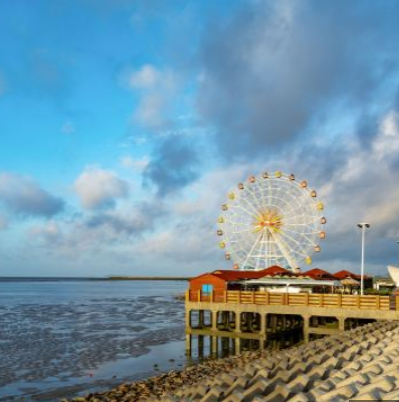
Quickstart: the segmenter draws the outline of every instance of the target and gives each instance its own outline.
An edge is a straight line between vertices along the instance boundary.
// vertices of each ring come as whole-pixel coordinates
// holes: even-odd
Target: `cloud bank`
[[[114,207],[117,200],[128,196],[129,192],[129,186],[128,182],[118,177],[117,174],[109,170],[102,169],[98,167],[87,167],[76,180],[74,184],[74,189],[79,198],[82,205],[85,209],[97,209],[110,208]]]
[[[27,177],[12,173],[2,172],[0,175],[0,202],[7,210],[16,215],[29,216],[36,216],[49,218],[61,212],[64,208],[64,201],[60,198],[52,195],[42,188],[31,179]]]

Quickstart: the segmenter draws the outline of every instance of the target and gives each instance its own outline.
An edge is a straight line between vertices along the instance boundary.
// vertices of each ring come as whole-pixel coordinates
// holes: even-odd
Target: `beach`
[[[146,378],[161,372],[181,368],[191,363],[184,353],[184,303],[174,297],[186,289],[186,281],[111,281],[77,280],[4,280],[0,282],[0,315],[1,319],[0,334],[0,401],[57,401],[62,398],[88,394],[93,391],[105,390],[124,382]]]

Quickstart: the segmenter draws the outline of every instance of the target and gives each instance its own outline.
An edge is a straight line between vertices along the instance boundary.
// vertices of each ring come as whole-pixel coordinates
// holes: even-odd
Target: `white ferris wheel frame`
[[[229,193],[228,200],[222,207],[223,211],[218,221],[218,234],[221,238],[220,247],[226,251],[226,259],[233,259],[235,269],[252,270],[258,270],[266,268],[272,265],[279,265],[295,271],[299,271],[301,263],[305,262],[310,265],[312,261],[311,256],[314,252],[320,251],[319,241],[326,237],[323,225],[327,222],[323,215],[324,204],[318,200],[316,191],[309,188],[306,181],[298,182],[293,174],[287,175],[279,171],[272,174],[264,173],[258,176],[251,176],[247,182],[238,184],[238,190]]]

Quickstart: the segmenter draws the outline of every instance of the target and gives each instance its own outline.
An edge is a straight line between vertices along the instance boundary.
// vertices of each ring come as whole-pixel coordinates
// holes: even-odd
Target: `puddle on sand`
[[[2,388],[1,393],[9,396],[5,397],[0,396],[0,401],[31,401],[52,402],[58,401],[62,398],[68,398],[85,395],[91,392],[99,392],[104,391],[125,382],[143,379],[173,370],[179,370],[188,365],[195,363],[196,357],[187,357],[184,352],[185,345],[185,341],[177,341],[151,347],[148,353],[137,357],[131,357],[105,363],[96,369],[90,370],[84,377],[68,377],[64,375],[61,380],[60,378],[52,377],[38,383],[32,382],[18,382]],[[116,373],[124,373],[117,376]]]

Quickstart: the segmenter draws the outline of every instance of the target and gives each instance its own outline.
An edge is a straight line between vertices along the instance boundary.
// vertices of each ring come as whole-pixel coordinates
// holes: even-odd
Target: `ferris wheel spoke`
[[[248,200],[246,197],[242,197],[242,198],[251,209],[251,210],[255,211],[253,213],[255,217],[258,216],[259,216],[259,211],[257,211],[254,207]],[[248,189],[247,190],[248,192]]]
[[[273,232],[274,231],[270,231],[271,236],[279,247],[281,251],[281,252],[291,267],[293,269],[294,269],[298,268],[298,264],[297,264],[295,259],[290,254],[286,248],[286,247],[283,241],[276,236]]]
[[[248,260],[248,258],[251,258],[252,254],[255,249],[255,248],[261,239],[263,235],[262,231],[259,236],[257,238],[254,243],[243,264],[243,267],[244,269]]]
[[[254,218],[254,214],[250,212],[240,204],[238,205],[232,206],[239,209],[240,209],[245,212],[253,218]]]
[[[279,233],[279,235],[281,235],[285,237],[296,244],[301,250],[303,252],[303,256],[306,258],[308,256],[301,243],[289,235],[285,233],[281,230]]]
[[[252,226],[254,225],[250,223],[240,222],[236,222],[229,220],[226,219],[224,223],[225,223],[238,226]]]
[[[255,202],[259,209],[258,214],[261,213],[261,212],[263,208],[261,204],[259,204],[258,200],[255,196],[255,195],[249,187],[246,187],[246,189],[251,195],[254,201]]]
[[[301,236],[307,240],[308,242],[314,246],[318,245],[314,242],[314,241],[310,239],[307,236],[306,237],[307,233],[292,231],[288,230],[285,230],[285,232],[288,232],[296,234]],[[316,231],[315,233],[317,233]],[[311,232],[310,234],[312,234]]]
[[[235,231],[231,232],[234,234],[247,233],[254,233],[254,231],[250,229],[242,229],[244,230]]]
[[[304,219],[306,218],[310,220],[310,221],[314,221],[317,222],[320,218],[319,216],[311,215],[309,215],[304,213],[299,215],[291,217],[288,217],[284,219],[284,222],[291,222],[294,218],[295,220],[300,219]]]

